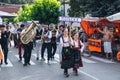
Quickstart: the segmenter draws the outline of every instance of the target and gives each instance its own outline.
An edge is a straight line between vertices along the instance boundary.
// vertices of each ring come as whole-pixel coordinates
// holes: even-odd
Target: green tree
[[[58,10],[60,6],[60,2],[56,0],[35,0],[32,6],[33,6],[32,9],[31,13],[32,11],[31,16],[33,20],[38,20],[42,23],[48,23],[46,24],[53,23],[57,23],[58,21],[59,11]]]
[[[21,21],[25,21],[32,20],[31,15],[31,13],[32,5],[29,5],[27,4],[23,7],[25,8],[20,8],[20,9],[17,16],[14,20],[16,22]]]
[[[70,5],[71,7],[68,11],[70,16],[83,16],[88,13],[91,14],[93,15],[91,16],[98,17],[103,17],[111,15],[120,11],[120,0],[70,0]]]
[[[86,5],[85,9],[87,9],[89,14],[90,13],[93,15],[91,16],[102,17],[108,16],[115,13],[116,13],[120,11],[120,7],[119,6],[120,0],[89,0],[89,3],[90,4]]]
[[[74,17],[72,16],[76,17],[85,16],[85,11],[86,11],[84,7],[85,7],[85,4],[88,4],[88,0],[70,0],[69,6],[70,4],[70,9],[68,9],[68,12],[69,16]]]

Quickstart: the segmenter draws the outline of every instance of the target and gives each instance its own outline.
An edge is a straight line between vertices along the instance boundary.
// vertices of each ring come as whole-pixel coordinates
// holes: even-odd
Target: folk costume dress
[[[84,46],[84,45],[80,40],[74,41],[76,40],[72,40],[72,50],[71,51],[73,55],[73,60],[74,62],[73,67],[74,69],[78,69],[79,67],[83,67],[83,65],[81,57],[81,52],[83,52]]]
[[[62,47],[62,57],[61,68],[63,69],[67,69],[72,68],[73,64],[73,59],[71,51],[71,49],[70,45],[68,41],[70,40],[68,39],[72,39],[68,37],[64,37],[64,36],[60,38],[60,43]]]

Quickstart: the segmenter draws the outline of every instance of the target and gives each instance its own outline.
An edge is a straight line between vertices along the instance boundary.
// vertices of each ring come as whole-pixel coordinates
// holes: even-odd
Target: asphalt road
[[[63,75],[63,71],[60,67],[59,60],[59,56],[56,52],[55,59],[49,64],[46,63],[48,62],[39,60],[39,61],[36,60],[36,56],[35,49],[33,50],[32,55],[31,61],[31,65],[25,66],[24,67],[22,62],[18,62],[18,52],[16,48],[10,47],[12,48],[9,48],[8,65],[3,64],[1,67],[0,72],[0,80],[120,80],[120,62],[113,62],[109,60],[106,60],[106,59],[94,56],[88,57],[82,57],[83,63],[84,66],[77,71],[79,71],[79,75],[77,76],[74,75],[72,69],[69,69],[69,74],[71,75],[67,78]]]

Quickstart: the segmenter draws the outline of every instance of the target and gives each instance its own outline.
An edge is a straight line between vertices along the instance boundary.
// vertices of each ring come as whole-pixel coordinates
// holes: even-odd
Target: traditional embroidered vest
[[[78,40],[78,47],[75,47],[75,41],[73,46],[72,44],[72,49],[77,50],[79,50],[81,47],[80,40]]]

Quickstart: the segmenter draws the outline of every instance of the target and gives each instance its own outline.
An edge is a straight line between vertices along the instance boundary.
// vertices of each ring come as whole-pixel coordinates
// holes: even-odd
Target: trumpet
[[[29,27],[26,31],[24,35],[22,35],[20,39],[23,44],[27,44],[36,36],[36,32],[34,30],[37,25],[36,23],[32,21],[31,25]]]

